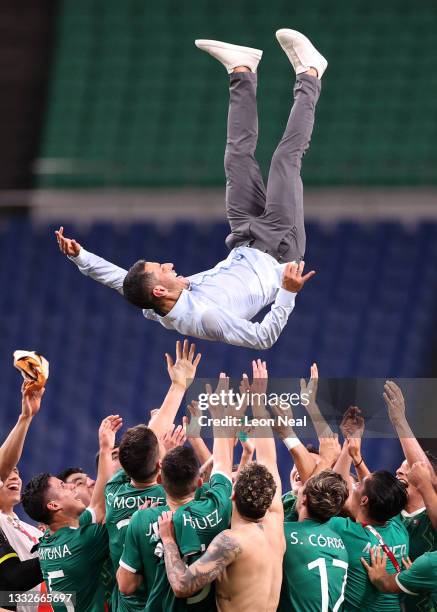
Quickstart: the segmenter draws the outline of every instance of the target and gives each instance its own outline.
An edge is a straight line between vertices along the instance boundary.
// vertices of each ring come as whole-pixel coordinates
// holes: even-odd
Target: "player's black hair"
[[[323,523],[340,513],[349,495],[349,491],[347,483],[341,475],[331,470],[325,470],[312,477],[305,483],[303,492],[306,497],[306,507],[311,518]]]
[[[162,461],[161,472],[162,484],[167,493],[174,498],[180,499],[194,492],[197,486],[200,466],[192,447],[180,447],[173,448],[167,453]]]
[[[240,515],[247,519],[256,520],[263,518],[271,504],[276,491],[276,484],[272,475],[264,465],[252,462],[242,468],[235,482],[234,488],[235,504]]]
[[[84,470],[82,468],[78,467],[69,467],[60,472],[56,477],[64,482],[66,482],[68,477],[75,473],[85,474]]]
[[[127,301],[142,309],[152,309],[156,307],[158,302],[157,298],[153,294],[153,289],[156,278],[153,272],[146,272],[145,269],[146,260],[139,260],[130,268],[123,282],[123,294]]]
[[[141,424],[127,430],[122,437],[119,447],[119,460],[121,465],[129,477],[138,482],[147,482],[157,475],[158,470],[157,466],[159,459],[159,445],[158,440],[154,432],[145,425]]]
[[[21,501],[24,509],[28,516],[37,522],[49,525],[51,521],[51,512],[47,509],[48,498],[48,490],[50,486],[49,480],[52,476],[48,473],[40,473],[31,480],[26,486],[22,495]]]
[[[368,502],[367,511],[370,518],[378,522],[384,523],[398,514],[405,508],[408,500],[408,496],[405,483],[397,479],[394,475],[384,470],[380,470],[373,473],[364,480],[363,495],[368,497]]]

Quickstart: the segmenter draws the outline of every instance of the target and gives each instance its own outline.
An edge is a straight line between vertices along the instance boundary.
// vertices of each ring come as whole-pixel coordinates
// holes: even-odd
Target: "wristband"
[[[296,437],[288,437],[284,439],[283,440],[283,441],[288,450],[291,450],[300,444],[301,444],[300,440]]]
[[[362,462],[363,464],[363,456],[360,461],[359,460],[358,464],[354,464],[354,467],[357,468],[361,465]]]

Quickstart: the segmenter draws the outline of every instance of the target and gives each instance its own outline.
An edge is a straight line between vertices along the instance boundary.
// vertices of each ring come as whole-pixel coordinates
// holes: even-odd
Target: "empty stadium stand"
[[[243,0],[199,2],[195,0],[148,2],[141,0],[64,0],[60,2],[56,47],[44,136],[36,168],[39,187],[79,187],[217,185],[223,184],[223,152],[227,103],[226,76],[222,67],[194,47],[194,38],[218,38],[265,49],[259,72],[260,141],[259,158],[266,171],[286,120],[291,98],[292,79],[289,64],[274,38],[274,30],[287,25],[308,33],[330,60],[319,105],[313,147],[304,163],[304,178],[307,185],[420,185],[437,183],[437,117],[434,109],[437,90],[435,33],[437,29],[437,13],[433,0],[412,3],[406,0],[387,0],[383,3],[341,0],[326,2]]]

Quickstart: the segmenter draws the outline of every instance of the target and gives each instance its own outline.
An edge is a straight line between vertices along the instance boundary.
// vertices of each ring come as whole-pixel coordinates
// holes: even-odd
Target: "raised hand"
[[[417,488],[427,483],[432,483],[432,476],[430,468],[428,464],[424,461],[416,461],[412,466],[407,475],[408,482]]]
[[[193,342],[190,346],[189,340],[185,339],[182,346],[180,341],[176,341],[176,359],[175,363],[169,354],[165,355],[167,363],[167,368],[172,384],[180,386],[187,390],[191,384],[195,376],[197,367],[201,358],[201,353],[195,354],[196,345]]]
[[[341,447],[338,438],[338,434],[335,434],[319,438],[319,452],[320,460],[329,470],[333,467],[341,453]]]
[[[187,434],[187,437],[195,438],[200,437],[201,427],[199,420],[202,414],[197,401],[193,400],[188,406],[187,404],[187,410],[190,414],[190,418],[188,421],[188,416],[183,417],[183,421],[185,425],[185,430]]]
[[[100,452],[108,451],[112,451],[114,447],[115,439],[116,434],[123,424],[122,419],[119,415],[111,415],[103,419],[99,428],[99,442]]]
[[[395,421],[405,419],[405,402],[404,397],[401,390],[398,385],[392,381],[388,380],[384,386],[384,390],[383,397],[387,406],[389,414],[390,419]]]
[[[291,262],[286,265],[284,269],[282,280],[282,288],[293,293],[299,292],[307,281],[311,279],[316,273],[315,271],[309,271],[306,275],[302,276],[305,264],[303,260],[298,264],[295,262]]]
[[[307,394],[309,399],[310,403],[315,403],[317,398],[318,380],[319,377],[317,363],[312,363],[310,371],[310,379],[308,384],[304,378],[300,379],[301,397],[303,393]]]
[[[186,436],[183,425],[178,425],[176,428],[174,424],[171,429],[165,433],[162,439],[162,443],[166,451],[167,452],[179,446],[183,446],[186,440]]]
[[[221,418],[229,408],[228,401],[229,403],[229,387],[230,381],[228,376],[222,371],[219,376],[219,380],[214,393],[210,384],[205,384],[205,390],[209,400],[208,410],[213,418]],[[220,400],[220,404],[216,401],[213,402],[211,396],[214,395]]]
[[[73,239],[70,239],[64,236],[64,228],[62,225],[55,233],[59,247],[60,251],[67,256],[71,256],[76,257],[79,253],[81,249],[81,245]]]
[[[31,418],[35,416],[38,412],[40,408],[41,402],[42,397],[45,391],[45,387],[41,388],[34,383],[29,381],[24,381],[21,388],[22,396],[22,407],[21,416],[25,418]]]
[[[340,425],[340,429],[345,439],[357,438],[361,439],[364,432],[365,422],[360,409],[356,406],[350,406],[346,411],[343,417],[342,421]]]

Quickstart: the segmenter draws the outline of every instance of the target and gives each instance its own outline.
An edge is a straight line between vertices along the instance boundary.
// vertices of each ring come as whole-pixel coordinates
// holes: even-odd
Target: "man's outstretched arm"
[[[230,530],[225,530],[215,537],[204,554],[194,563],[187,567],[181,557],[174,535],[171,512],[165,512],[157,519],[161,538],[164,549],[164,554],[167,576],[176,597],[187,598],[197,592],[220,576],[228,565],[232,564],[242,551],[240,544]]]
[[[285,326],[291,313],[294,309],[296,293],[300,291],[306,282],[315,275],[314,270],[303,276],[304,262],[300,262],[300,264],[292,263],[287,264],[283,277],[282,286],[279,290],[276,299],[269,312],[261,322],[253,322],[230,315],[225,311],[212,309],[205,312],[201,318],[202,334],[212,340],[216,340],[237,346],[241,346],[261,350],[270,348],[275,343]]]
[[[73,239],[66,238],[64,235],[64,229],[61,225],[60,229],[55,232],[60,250],[77,265],[79,269],[84,275],[89,276],[95,280],[123,294],[123,282],[126,275],[127,271],[86,250],[77,242]]]

